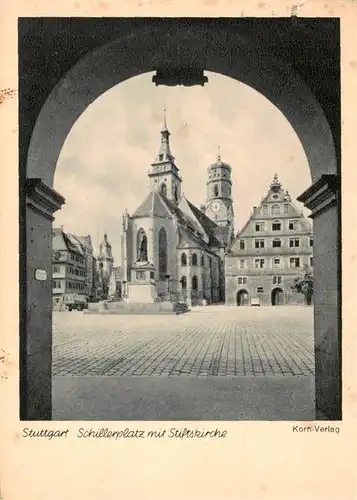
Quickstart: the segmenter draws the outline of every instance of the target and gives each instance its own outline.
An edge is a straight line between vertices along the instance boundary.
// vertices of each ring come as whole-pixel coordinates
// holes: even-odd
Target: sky
[[[261,94],[234,79],[214,73],[204,72],[210,82],[203,87],[156,87],[151,80],[154,73],[146,73],[123,82],[103,94],[88,107],[73,126],[63,146],[56,169],[54,187],[66,200],[64,207],[55,214],[54,228],[63,225],[64,231],[80,235],[90,234],[96,250],[106,231],[113,250],[115,265],[120,265],[120,249],[121,217],[126,208],[131,215],[150,191],[147,173],[159,150],[161,129],[165,107],[170,137],[171,150],[183,178],[182,193],[198,207],[206,200],[207,167],[216,160],[219,145],[222,160],[232,166],[232,191],[235,214],[235,229],[240,230],[250,216],[253,206],[258,206],[267,192],[276,171],[283,186],[295,200],[311,183],[309,167],[303,148],[294,130],[280,111]],[[305,214],[309,213],[300,203],[296,202]]]

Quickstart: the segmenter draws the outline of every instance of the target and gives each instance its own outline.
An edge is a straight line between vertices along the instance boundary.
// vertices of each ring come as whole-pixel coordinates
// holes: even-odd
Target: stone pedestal
[[[324,175],[297,199],[312,211],[314,242],[313,268],[314,278],[314,319],[315,353],[315,382],[317,419],[341,420],[342,416],[342,405],[341,396],[342,392],[341,375],[341,296],[339,298],[341,274],[341,248],[339,224],[339,186],[337,176],[333,175]]]
[[[136,262],[131,269],[131,281],[128,285],[128,301],[133,302],[142,303],[153,302],[157,296],[155,282],[155,269],[153,265],[148,262]]]

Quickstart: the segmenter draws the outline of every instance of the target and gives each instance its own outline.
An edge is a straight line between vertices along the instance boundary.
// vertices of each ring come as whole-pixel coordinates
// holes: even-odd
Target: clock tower
[[[205,214],[218,225],[224,227],[229,226],[233,226],[234,218],[232,195],[231,166],[228,164],[221,161],[220,151],[218,151],[217,161],[208,167],[207,196],[205,206]]]
[[[170,133],[167,127],[166,120],[166,112],[164,118],[164,123],[161,132],[161,140],[159,152],[148,174],[150,181],[150,186],[152,190],[158,190],[164,196],[176,204],[179,203],[181,196],[181,187],[182,179],[178,169],[175,164],[175,159],[171,154],[169,141]]]

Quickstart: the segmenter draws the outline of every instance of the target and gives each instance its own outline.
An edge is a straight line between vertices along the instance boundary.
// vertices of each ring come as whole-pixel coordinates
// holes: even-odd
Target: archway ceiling
[[[70,19],[62,18],[22,18],[19,23],[19,48],[21,52],[19,81],[21,94],[21,112],[26,112],[26,120],[29,127],[35,120],[40,110],[52,89],[76,62],[95,49],[119,37],[149,25],[158,28],[158,36],[162,37],[163,29],[170,37],[170,29],[182,26],[182,19],[138,18],[74,18]],[[263,54],[268,53],[290,64],[302,77],[321,104],[332,129],[338,120],[339,110],[335,108],[339,100],[339,44],[336,44],[336,35],[339,31],[338,19],[321,19],[299,18],[295,24],[291,18],[270,19],[266,18],[246,18],[194,19],[184,19],[185,27],[199,27],[222,32],[223,40],[228,39],[230,33],[240,37],[243,49],[245,44],[254,43],[256,49]],[[205,46],[196,47],[198,60]],[[328,74],[327,79],[321,72]],[[36,100],[32,99],[35,93]]]

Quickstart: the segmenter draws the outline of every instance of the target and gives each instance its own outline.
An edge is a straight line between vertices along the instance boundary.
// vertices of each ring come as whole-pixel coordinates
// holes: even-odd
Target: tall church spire
[[[161,140],[159,152],[157,157],[155,161],[156,162],[174,161],[174,158],[171,153],[170,147],[170,143],[169,138],[171,134],[170,133],[167,126],[166,113],[166,109],[164,109],[164,119],[163,126],[161,130]]]
[[[178,203],[181,197],[181,184],[182,180],[178,169],[175,164],[175,159],[171,153],[169,140],[170,134],[167,126],[166,115],[166,108],[164,111],[164,119],[161,131],[161,139],[159,152],[154,162],[151,166],[152,167],[148,174],[150,181],[151,189],[159,190],[165,197],[177,203]]]

